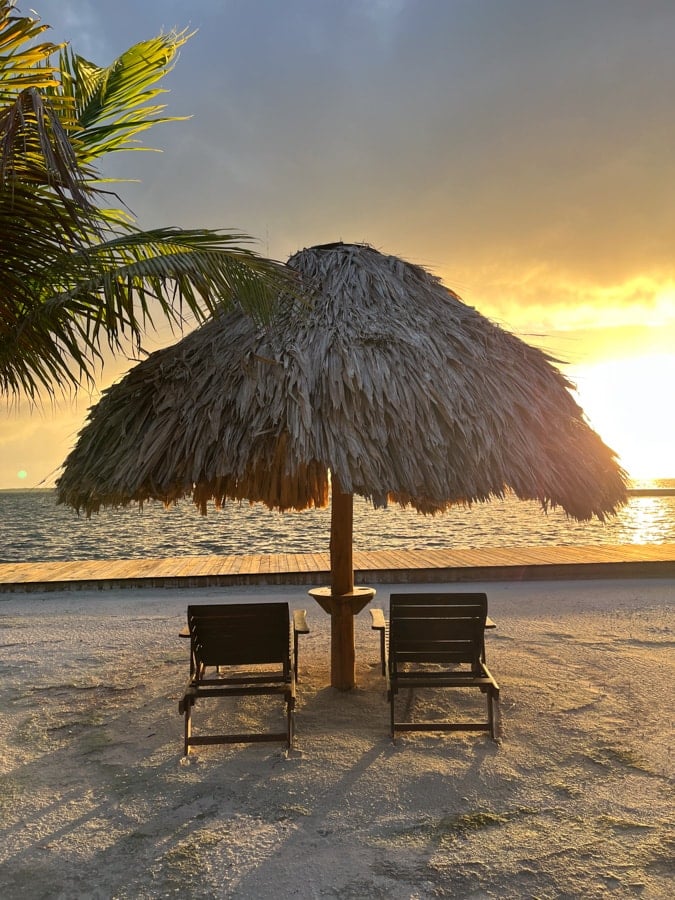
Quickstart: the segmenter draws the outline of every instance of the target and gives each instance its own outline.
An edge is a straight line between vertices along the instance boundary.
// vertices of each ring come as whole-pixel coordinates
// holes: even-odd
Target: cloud
[[[121,0],[114,7],[70,0],[59,24],[92,49],[95,33],[101,63],[130,43],[174,25],[198,28],[170,77],[169,113],[194,115],[190,122],[156,128],[147,140],[164,148],[165,155],[127,154],[114,161],[114,173],[143,179],[140,185],[120,189],[144,225],[167,224],[238,226],[261,239],[261,249],[282,259],[301,246],[337,238],[368,241],[381,248],[480,273],[494,264],[509,270],[562,270],[566,279],[607,288],[644,276],[655,278],[673,276],[671,236],[675,231],[675,170],[670,88],[675,81],[675,8],[670,2],[609,0],[556,2],[397,0],[324,2],[310,0],[204,1],[189,7],[169,0],[149,0],[140,6]]]
[[[447,275],[439,273],[446,284],[454,286],[466,279],[467,285],[464,291],[457,289],[464,300],[488,316],[502,318],[518,328],[565,331],[595,327],[618,328],[633,326],[660,328],[675,325],[675,281],[669,281],[666,273],[660,278],[641,276],[623,282],[604,285],[592,280],[582,281],[570,278],[568,273],[544,267],[523,271],[519,268],[507,270],[494,266],[483,270],[479,278],[471,271],[461,270]]]

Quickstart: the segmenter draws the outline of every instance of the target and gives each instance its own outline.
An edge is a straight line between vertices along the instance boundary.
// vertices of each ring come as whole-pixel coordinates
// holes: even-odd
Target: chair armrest
[[[488,629],[495,629],[497,626],[495,622],[488,616],[486,617],[485,628]]]
[[[306,610],[302,609],[295,609],[293,613],[293,669],[295,680],[298,681],[298,634],[309,634],[310,630],[306,620]]]
[[[373,630],[386,630],[386,623],[383,610],[379,608],[370,608],[371,622],[371,626]]]
[[[302,609],[297,609],[293,611],[293,630],[295,634],[307,634],[311,632],[307,624],[306,617],[306,610]]]
[[[387,669],[387,659],[386,630],[387,626],[383,610],[379,608],[370,608],[371,622],[371,628],[380,632],[380,637],[381,674],[385,677]]]
[[[186,624],[181,630],[178,635],[181,638],[190,638],[190,633],[189,628]]]

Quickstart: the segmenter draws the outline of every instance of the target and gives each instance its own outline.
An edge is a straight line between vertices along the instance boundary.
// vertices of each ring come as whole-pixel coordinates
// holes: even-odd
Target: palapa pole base
[[[354,587],[353,556],[353,495],[342,491],[337,478],[332,477],[330,554],[331,560],[331,586],[312,589],[308,592],[331,617],[331,686],[339,690],[346,691],[355,688],[354,617],[368,604],[375,594],[374,588]]]
[[[351,690],[355,685],[355,651],[354,628],[354,614],[348,598],[336,597],[332,599],[331,624],[331,686],[339,690]]]
[[[367,587],[358,587],[346,594],[334,595],[330,586],[309,589],[309,594],[331,618],[331,687],[344,691],[353,689],[356,685],[355,671],[354,617],[375,597],[375,589]]]

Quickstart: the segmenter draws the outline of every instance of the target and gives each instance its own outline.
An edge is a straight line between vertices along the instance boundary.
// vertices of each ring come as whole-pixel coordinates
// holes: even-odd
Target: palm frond
[[[18,182],[49,186],[62,196],[66,191],[83,211],[91,212],[93,189],[90,184],[93,173],[81,165],[64,124],[67,106],[63,105],[59,109],[45,102],[41,93],[33,86],[20,93],[13,103],[0,111],[0,181],[3,187],[11,187]]]
[[[160,122],[177,121],[184,117],[163,117],[159,115],[166,106],[154,102],[166,90],[155,85],[172,69],[178,51],[192,35],[185,30],[179,32],[175,31],[138,43],[125,52],[108,67],[101,67],[67,50],[62,51],[60,62],[62,92],[71,98],[76,108],[78,125],[77,138],[80,154],[89,160],[108,152],[124,149],[139,149],[135,139],[139,134]]]
[[[136,230],[97,244],[81,245],[75,232],[68,253],[58,241],[45,242],[40,263],[36,265],[36,244],[29,240],[21,253],[14,251],[13,262],[0,277],[0,295],[13,301],[0,304],[0,386],[7,392],[37,397],[45,388],[50,391],[50,379],[76,387],[94,380],[103,342],[117,351],[140,346],[142,334],[153,326],[158,315],[180,329],[189,313],[197,322],[236,303],[260,321],[268,320],[280,293],[299,293],[294,273],[281,264],[260,257],[240,245],[251,240],[247,235],[203,230],[158,229],[147,233]],[[28,228],[27,237],[37,232]]]
[[[0,58],[3,62],[0,66],[0,104],[11,103],[17,92],[33,87],[44,88],[57,85],[56,68],[48,64],[49,58],[63,46],[47,42],[36,44],[30,43],[49,28],[37,19],[11,15],[15,5],[14,0],[0,0]]]
[[[189,315],[199,321],[236,301],[259,321],[268,320],[279,294],[300,294],[288,269],[241,246],[251,240],[245,235],[219,231],[166,228],[143,233],[129,214],[103,205],[109,199],[94,161],[105,152],[136,148],[138,135],[159,122],[176,120],[161,115],[165,107],[156,100],[165,91],[157,84],[173,67],[179,48],[192,36],[184,29],[133,45],[108,67],[100,67],[58,45],[34,42],[46,28],[33,18],[12,16],[13,0],[0,0],[0,295],[0,391],[35,397],[94,379],[104,344],[121,351],[131,342],[139,348],[142,335],[157,315],[177,326]],[[48,61],[55,50],[60,50],[58,68]]]

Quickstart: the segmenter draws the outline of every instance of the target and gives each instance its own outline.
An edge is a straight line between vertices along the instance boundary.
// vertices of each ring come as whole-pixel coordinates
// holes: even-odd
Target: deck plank
[[[381,583],[477,581],[540,578],[675,577],[675,544],[622,545],[513,547],[412,550],[355,551],[356,583],[364,583],[362,576]],[[98,587],[195,586],[202,584],[272,584],[295,583],[316,584],[330,570],[328,553],[301,554],[171,557],[156,559],[129,559],[10,563],[0,564],[0,592],[12,592],[76,588],[93,584]]]

